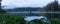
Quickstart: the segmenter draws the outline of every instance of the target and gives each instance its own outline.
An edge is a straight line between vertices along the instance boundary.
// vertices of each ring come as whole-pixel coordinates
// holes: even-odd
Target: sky
[[[2,6],[5,6],[5,9],[11,9],[15,7],[41,7],[45,6],[49,3],[53,2],[55,0],[2,0]],[[60,0],[59,1],[60,3]]]

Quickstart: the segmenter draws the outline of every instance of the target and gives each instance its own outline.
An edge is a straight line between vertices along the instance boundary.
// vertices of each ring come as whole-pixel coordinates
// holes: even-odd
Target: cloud
[[[58,0],[58,1],[60,5],[60,0]]]
[[[42,7],[51,2],[55,0],[3,0],[2,3],[2,7],[4,5],[8,6],[19,7]]]

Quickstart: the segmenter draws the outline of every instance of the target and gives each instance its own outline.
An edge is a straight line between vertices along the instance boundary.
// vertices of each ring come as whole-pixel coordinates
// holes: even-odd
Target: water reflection
[[[31,21],[36,19],[39,20],[44,19],[41,21],[43,21],[50,24],[49,20],[44,16],[26,16],[25,20],[27,21]]]
[[[35,19],[39,19],[44,18],[46,19],[46,17],[42,16],[26,16],[25,20],[30,21]]]

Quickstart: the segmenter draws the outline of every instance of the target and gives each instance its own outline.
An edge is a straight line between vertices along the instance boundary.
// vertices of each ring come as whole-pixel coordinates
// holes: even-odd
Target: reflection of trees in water
[[[51,18],[60,18],[60,14],[48,13],[47,12],[46,17]]]

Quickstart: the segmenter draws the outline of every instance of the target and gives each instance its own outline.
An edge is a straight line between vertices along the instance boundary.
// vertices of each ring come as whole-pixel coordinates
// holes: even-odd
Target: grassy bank
[[[25,24],[25,21],[23,16],[21,16],[13,14],[0,14],[0,24]]]

